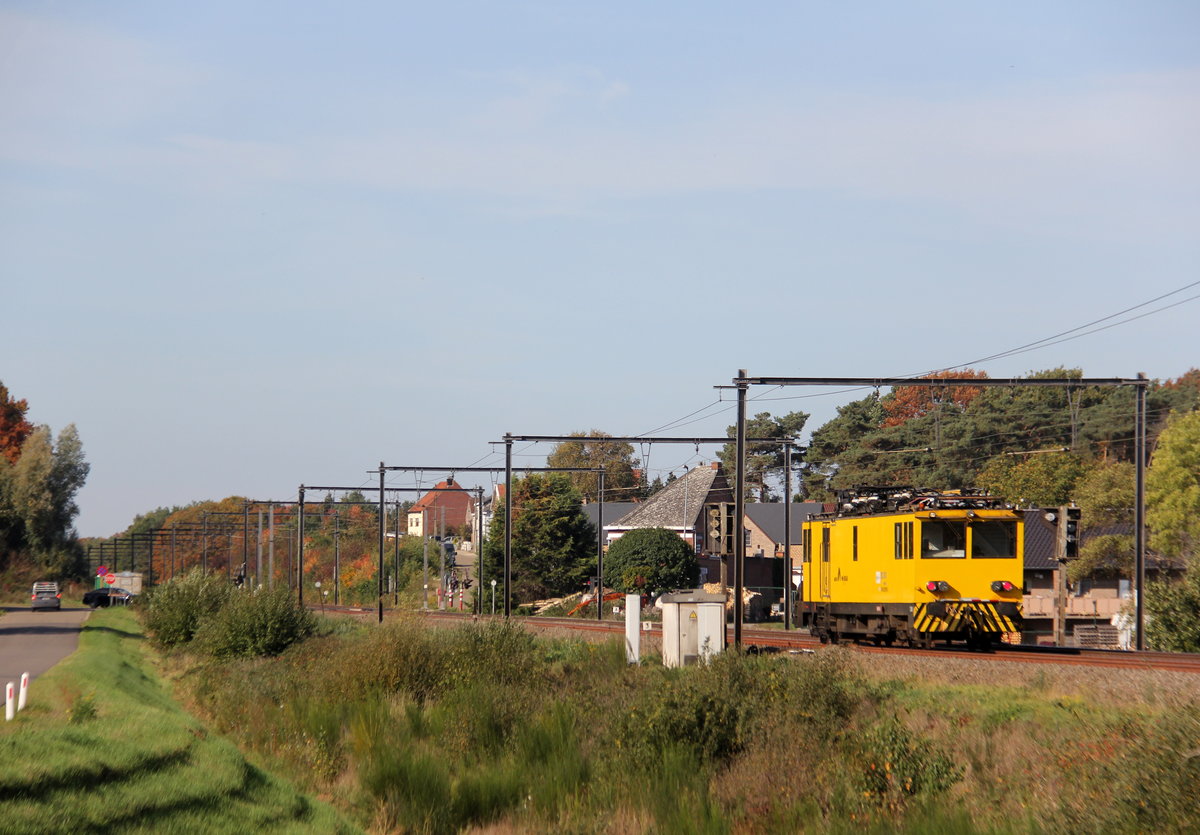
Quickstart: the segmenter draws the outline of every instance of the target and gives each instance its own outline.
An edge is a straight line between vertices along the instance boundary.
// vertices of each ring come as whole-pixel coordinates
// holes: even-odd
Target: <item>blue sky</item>
[[[0,277],[4,310],[0,378],[40,424],[77,424],[93,471],[81,496],[80,533],[107,536],[151,508],[234,494],[289,499],[299,484],[371,484],[370,466],[502,464],[489,442],[513,434],[646,433],[702,410],[670,434],[722,435],[734,412],[715,390],[743,367],[755,376],[889,376],[953,366],[1044,338],[1200,281],[1200,7],[1191,2],[630,4],[0,2]],[[1199,300],[1094,334],[978,366],[998,377],[1066,365],[1096,376],[1176,377],[1200,362]],[[764,391],[754,411],[808,410],[815,429],[855,394]],[[652,475],[712,457],[713,450],[655,446],[649,456]],[[535,465],[549,448],[532,447],[518,460]],[[1191,298],[1194,288],[1139,312]]]

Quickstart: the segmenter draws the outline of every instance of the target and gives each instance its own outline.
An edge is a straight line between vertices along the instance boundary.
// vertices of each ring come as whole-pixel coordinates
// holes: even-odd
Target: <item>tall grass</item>
[[[857,655],[840,647],[801,657],[725,655],[704,666],[679,670],[625,665],[622,645],[539,639],[503,622],[432,630],[413,619],[366,631],[311,639],[273,658],[204,665],[186,680],[206,715],[315,791],[339,793],[360,825],[384,831],[440,833],[479,829],[538,832],[889,832],[1186,831],[1197,826],[1195,750],[1199,745],[1195,699],[1102,706],[1052,675],[1036,687],[875,676],[862,668]]]

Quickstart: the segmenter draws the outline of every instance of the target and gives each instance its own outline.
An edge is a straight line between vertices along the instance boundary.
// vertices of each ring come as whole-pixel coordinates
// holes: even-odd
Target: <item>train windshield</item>
[[[921,523],[922,558],[966,558],[966,522],[930,520]]]
[[[971,554],[973,558],[1016,558],[1017,525],[1016,521],[986,521],[972,524],[972,543]]]

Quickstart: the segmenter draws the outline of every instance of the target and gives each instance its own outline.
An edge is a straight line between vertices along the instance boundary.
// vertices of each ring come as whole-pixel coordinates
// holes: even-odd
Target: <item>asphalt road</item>
[[[47,671],[77,648],[81,626],[90,613],[90,608],[32,611],[27,606],[3,606],[4,614],[0,618],[0,704],[5,703],[5,684],[12,682],[19,687],[21,673],[29,673],[32,680]]]

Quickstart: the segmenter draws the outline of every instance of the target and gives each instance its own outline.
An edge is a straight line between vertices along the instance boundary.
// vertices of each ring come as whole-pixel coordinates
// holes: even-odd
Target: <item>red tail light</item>
[[[1004,592],[1010,592],[1015,589],[1015,585],[1009,581],[995,581],[991,583],[991,589],[995,592],[999,593]]]
[[[948,592],[950,588],[949,584],[945,581],[933,581],[931,580],[924,585],[929,592]]]

